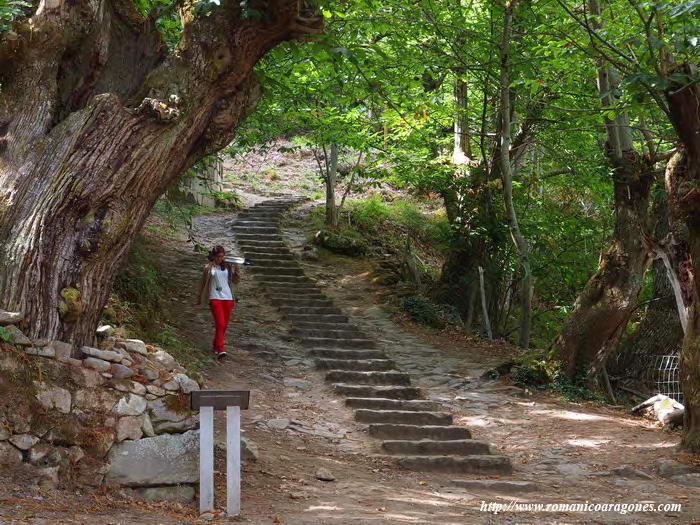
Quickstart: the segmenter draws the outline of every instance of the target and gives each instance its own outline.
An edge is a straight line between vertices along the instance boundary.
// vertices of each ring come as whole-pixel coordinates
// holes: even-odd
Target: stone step
[[[507,457],[500,455],[473,455],[469,456],[406,456],[398,459],[398,464],[403,468],[414,471],[423,472],[435,472],[481,474],[508,474],[512,473],[512,465]]]
[[[246,234],[255,235],[279,235],[279,228],[275,226],[267,226],[233,225],[232,229],[236,236],[239,237]]]
[[[315,288],[310,288],[299,293],[295,292],[270,290],[267,295],[272,300],[280,300],[311,299],[328,300],[328,297],[323,294],[322,292]]]
[[[329,307],[333,306],[332,301],[328,299],[311,295],[304,296],[300,296],[292,294],[286,294],[292,296],[290,297],[269,296],[270,300],[273,304],[280,306],[299,307]]]
[[[362,423],[376,424],[378,423],[416,425],[424,425],[447,426],[452,424],[453,420],[452,414],[444,412],[406,411],[392,410],[381,410],[357,409],[355,413],[355,420]]]
[[[271,219],[259,218],[255,217],[251,218],[243,217],[245,218],[237,218],[229,224],[233,227],[239,226],[244,227],[250,226],[251,227],[271,227],[278,228],[278,221],[275,219]]]
[[[287,258],[272,257],[266,256],[256,255],[255,259],[256,261],[256,267],[273,267],[296,268],[300,268],[298,261],[291,255]]]
[[[317,369],[328,370],[343,370],[366,371],[386,371],[395,369],[396,365],[392,360],[384,359],[345,360],[341,359],[318,359],[315,361]]]
[[[369,435],[379,439],[389,440],[393,439],[416,440],[426,439],[435,440],[448,440],[471,439],[471,434],[468,428],[457,426],[450,426],[394,424],[371,424],[369,427]]]
[[[282,313],[298,315],[304,314],[309,315],[315,314],[322,315],[340,315],[341,313],[340,308],[328,306],[318,307],[305,307],[283,306],[279,306],[278,308]],[[282,279],[286,276],[277,276],[276,279]]]
[[[397,371],[379,372],[371,371],[367,372],[340,370],[330,370],[325,377],[326,381],[334,383],[341,383],[363,385],[389,385],[410,386],[410,376],[402,372]]]
[[[256,274],[256,279],[263,282],[270,283],[293,283],[304,284],[307,286],[314,283],[308,277],[301,275],[276,275],[260,274]]]
[[[383,441],[381,445],[382,450],[389,454],[396,455],[421,456],[442,455],[464,456],[484,454],[489,456],[491,453],[488,443],[482,441],[470,439],[463,439],[461,440],[448,440],[444,441],[426,440],[393,440]]]
[[[285,275],[303,276],[304,272],[301,267],[267,266],[259,265],[251,267],[251,269],[254,273],[262,275],[272,275],[287,276]]]
[[[402,400],[382,398],[348,398],[344,401],[347,407],[359,409],[380,410],[422,411],[435,412],[440,411],[441,405],[437,402],[426,400]]]
[[[234,234],[237,241],[243,241],[247,240],[252,241],[275,241],[280,242],[283,240],[283,236],[276,232],[264,233],[247,233],[242,232]]]
[[[315,322],[312,321],[308,322],[298,322],[294,324],[294,329],[305,330],[353,330],[360,332],[359,328],[354,325],[350,323],[345,322],[341,323],[337,323]]]
[[[386,359],[386,355],[383,351],[377,350],[346,350],[326,348],[320,348],[308,351],[311,357],[332,359],[348,360],[357,359],[361,360],[372,359]]]
[[[269,297],[273,297],[277,296],[282,297],[291,296],[299,298],[310,297],[325,297],[316,287],[292,286],[286,286],[278,288],[274,287],[270,288],[265,285]]]
[[[290,334],[298,337],[307,338],[344,339],[367,339],[358,329],[334,330],[304,329],[294,328],[290,330]]]
[[[307,337],[301,337],[301,345],[307,348],[316,348],[320,347],[327,348],[335,348],[350,349],[354,348],[363,349],[371,349],[376,347],[376,343],[374,340],[357,338],[356,339],[342,338],[329,338]]]
[[[421,397],[420,389],[416,387],[396,386],[363,385],[342,383],[337,383],[332,385],[333,390],[338,394],[350,397],[370,397],[396,399],[401,399],[406,400],[417,399]],[[401,437],[399,436],[390,436],[393,437]]]
[[[318,320],[321,322],[346,323],[348,322],[348,317],[344,315],[330,314],[332,315],[319,315],[300,313],[288,313],[285,317],[291,322],[295,324],[298,322],[308,322],[312,320]]]
[[[260,211],[252,211],[248,212],[244,211],[239,214],[236,220],[251,221],[269,221],[278,224],[281,216],[279,213],[273,212],[266,212],[262,210]]]
[[[237,239],[237,243],[241,248],[242,250],[257,251],[259,252],[264,251],[268,253],[291,253],[288,246],[284,242],[280,241],[257,240]]]

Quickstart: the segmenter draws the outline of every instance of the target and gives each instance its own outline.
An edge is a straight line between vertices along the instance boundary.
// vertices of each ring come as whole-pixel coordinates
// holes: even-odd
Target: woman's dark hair
[[[209,261],[214,261],[215,256],[218,254],[225,254],[226,252],[223,246],[219,245],[215,245],[210,251],[207,257]],[[224,267],[224,263],[222,260],[221,268],[223,271]]]

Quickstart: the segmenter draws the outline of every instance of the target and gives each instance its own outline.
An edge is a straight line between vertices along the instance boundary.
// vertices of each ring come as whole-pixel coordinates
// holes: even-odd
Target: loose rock
[[[333,475],[328,469],[321,467],[316,471],[315,475],[316,479],[328,482],[335,481],[336,479]]]
[[[135,339],[128,339],[121,341],[117,342],[115,346],[117,346],[131,352],[134,352],[143,355],[149,355],[145,344],[143,341]]]
[[[302,390],[310,390],[313,386],[311,382],[306,380],[295,378],[284,378],[283,381],[284,386],[289,387],[298,388]]]

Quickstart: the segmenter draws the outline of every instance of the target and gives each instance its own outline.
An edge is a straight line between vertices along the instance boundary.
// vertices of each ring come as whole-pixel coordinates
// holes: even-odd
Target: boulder
[[[110,451],[108,456],[109,468],[107,474],[107,479],[112,482],[128,486],[138,486],[171,485],[185,483],[197,483],[199,476],[199,431],[190,431],[183,434],[171,435],[163,435],[131,441],[124,441],[115,445]]]
[[[11,312],[0,309],[0,326],[4,326],[11,325],[19,323],[23,320],[23,315],[19,312]]]
[[[120,416],[138,416],[144,413],[147,407],[147,402],[145,398],[134,394],[129,394],[129,395],[121,398],[118,402],[114,410],[115,413]]]
[[[36,395],[37,399],[42,406],[47,409],[56,409],[61,412],[66,414],[71,411],[71,395],[68,390],[58,387],[52,387],[48,388],[45,384],[34,382],[39,391]]]

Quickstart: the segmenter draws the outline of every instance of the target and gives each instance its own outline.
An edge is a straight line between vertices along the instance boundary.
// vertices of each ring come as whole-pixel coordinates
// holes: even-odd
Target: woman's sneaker
[[[217,352],[216,355],[217,359],[221,360],[227,356],[227,353],[224,351],[220,351],[222,352]]]

